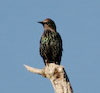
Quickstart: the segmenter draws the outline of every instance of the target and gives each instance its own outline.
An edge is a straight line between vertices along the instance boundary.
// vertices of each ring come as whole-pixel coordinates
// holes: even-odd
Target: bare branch
[[[53,63],[50,63],[50,64],[46,66],[42,69],[39,69],[31,67],[27,65],[24,65],[27,70],[33,73],[39,74],[49,79],[50,79],[51,82],[54,88],[55,92],[56,93],[73,93],[73,92],[70,82],[66,73],[63,66],[57,65]]]

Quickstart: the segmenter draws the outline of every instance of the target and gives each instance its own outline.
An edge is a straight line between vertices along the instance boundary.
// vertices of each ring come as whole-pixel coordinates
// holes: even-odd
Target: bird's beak
[[[41,21],[37,23],[44,24],[43,21]]]

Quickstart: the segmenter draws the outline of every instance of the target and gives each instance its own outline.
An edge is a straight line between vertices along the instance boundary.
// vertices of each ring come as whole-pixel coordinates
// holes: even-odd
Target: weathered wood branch
[[[33,73],[39,74],[49,79],[50,79],[51,82],[55,91],[55,93],[73,93],[73,91],[69,80],[66,72],[65,71],[63,66],[57,65],[53,63],[50,64],[46,66],[42,69],[39,69],[31,67],[27,65],[24,65],[27,70]]]

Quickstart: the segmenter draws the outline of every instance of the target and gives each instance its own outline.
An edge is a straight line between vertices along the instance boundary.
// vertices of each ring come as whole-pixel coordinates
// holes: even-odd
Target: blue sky
[[[100,0],[0,0],[0,93],[53,93],[54,91],[51,84],[49,80],[38,75],[28,72],[23,66],[23,64],[27,64],[34,67],[39,68],[43,68],[44,64],[42,59],[39,54],[39,42],[41,35],[43,32],[43,27],[39,24],[36,22],[43,20],[48,17],[54,20],[57,26],[57,31],[61,34],[63,41],[63,50],[64,48],[63,55],[61,65],[63,65],[68,75],[74,91],[74,93],[100,93]]]

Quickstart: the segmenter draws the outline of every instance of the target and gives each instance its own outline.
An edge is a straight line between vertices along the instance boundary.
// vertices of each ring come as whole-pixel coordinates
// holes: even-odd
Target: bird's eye
[[[44,23],[48,25],[50,23],[46,22]]]
[[[48,22],[45,22],[45,24],[47,24],[48,26],[52,25]]]

